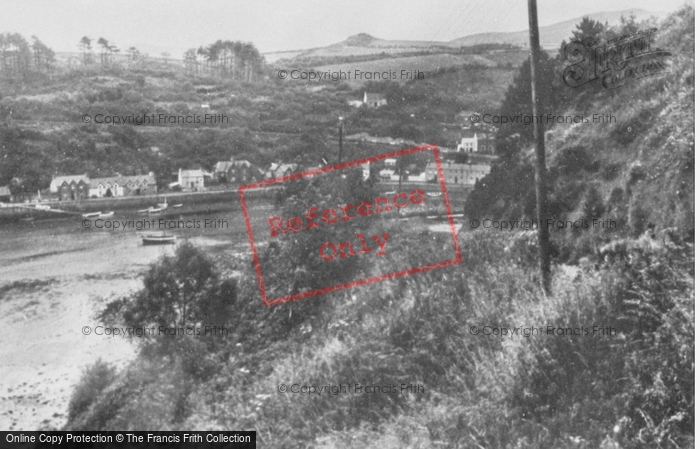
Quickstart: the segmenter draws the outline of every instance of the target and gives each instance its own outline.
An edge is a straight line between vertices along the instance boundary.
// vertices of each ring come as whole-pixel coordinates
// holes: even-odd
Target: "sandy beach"
[[[0,361],[0,428],[11,430],[30,430],[60,428],[66,423],[68,405],[74,386],[78,383],[84,368],[101,359],[120,368],[134,356],[138,346],[127,339],[95,335],[94,328],[99,324],[95,317],[107,302],[137,292],[142,286],[141,275],[150,264],[165,254],[172,254],[175,246],[142,246],[140,237],[143,232],[131,231],[113,232],[85,231],[74,221],[55,220],[34,224],[17,224],[0,228]],[[193,235],[185,236],[198,246],[223,246],[234,249],[230,232],[210,235]],[[94,330],[90,335],[84,335],[82,331],[86,325]],[[240,242],[236,247],[244,248],[248,242]]]

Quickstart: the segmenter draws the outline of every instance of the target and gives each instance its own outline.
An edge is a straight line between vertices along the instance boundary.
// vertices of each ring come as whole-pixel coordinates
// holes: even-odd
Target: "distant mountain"
[[[397,54],[411,52],[426,51],[432,48],[438,48],[453,47],[449,42],[427,41],[387,40],[377,38],[365,33],[361,33],[356,35],[352,36],[341,42],[324,47],[310,49],[302,51],[295,56],[299,58],[310,58],[362,56],[384,53],[389,54]]]
[[[445,42],[433,41],[386,40],[362,33],[349,37],[345,40],[328,46],[292,52],[269,53],[268,61],[283,59],[304,58],[348,57],[375,55],[385,53],[390,56],[404,53],[429,51],[436,49],[467,47],[482,44],[508,44],[516,46],[527,46],[529,42],[529,30],[524,31],[483,33],[470,35]],[[540,42],[544,49],[557,49],[562,41],[569,38],[578,23],[586,17],[611,25],[618,25],[621,15],[628,17],[633,14],[638,21],[647,19],[653,16],[660,18],[664,17],[669,13],[660,11],[652,12],[639,8],[617,11],[599,12],[590,14],[550,25],[540,27]]]
[[[621,16],[628,17],[633,14],[638,22],[655,16],[661,19],[669,13],[663,12],[651,12],[641,9],[627,9],[629,10],[602,12],[594,13],[546,26],[540,26],[540,43],[543,48],[548,49],[558,48],[562,41],[570,38],[575,27],[585,17],[604,23],[608,22],[610,26],[618,24]],[[513,32],[485,33],[471,35],[449,41],[449,46],[471,46],[481,44],[491,44],[498,43],[525,46],[529,45],[529,30]]]

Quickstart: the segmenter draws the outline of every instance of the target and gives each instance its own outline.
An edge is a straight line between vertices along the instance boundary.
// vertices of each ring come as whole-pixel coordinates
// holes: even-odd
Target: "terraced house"
[[[78,175],[58,176],[53,178],[50,185],[50,192],[56,194],[61,201],[75,201],[87,198],[96,198],[141,195],[153,194],[157,193],[156,179],[152,171],[146,175],[123,176],[119,175],[111,177],[97,178],[90,179],[86,174]]]
[[[89,186],[90,180],[86,173],[81,175],[58,176],[53,178],[50,184],[50,192],[58,195],[58,199],[62,201],[71,200],[80,200],[88,197]]]
[[[489,174],[492,166],[485,164],[466,164],[450,162],[442,163],[442,168],[446,184],[453,184],[471,186],[475,185],[477,181]],[[432,162],[426,165],[425,178],[428,181],[437,181],[437,168],[435,163]]]
[[[152,171],[147,175],[121,176],[120,175],[112,177],[96,178],[90,180],[89,196],[98,198],[107,197],[115,197],[141,195],[153,194],[157,193],[156,179]]]

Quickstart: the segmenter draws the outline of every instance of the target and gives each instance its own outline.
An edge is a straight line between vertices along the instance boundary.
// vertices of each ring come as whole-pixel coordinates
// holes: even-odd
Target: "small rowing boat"
[[[172,206],[174,208],[180,208],[184,205],[182,204],[177,204]]]
[[[158,234],[149,234],[142,237],[143,245],[151,245],[168,244],[175,243],[176,237],[175,235],[163,233]]]
[[[99,218],[109,218],[114,216],[114,212],[112,211],[105,213],[100,213],[98,217]]]
[[[82,214],[82,217],[85,218],[98,218],[101,214],[101,212],[96,212],[92,213],[88,213]]]

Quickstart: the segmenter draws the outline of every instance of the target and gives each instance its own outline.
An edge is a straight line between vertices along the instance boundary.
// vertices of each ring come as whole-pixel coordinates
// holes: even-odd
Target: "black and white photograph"
[[[686,0],[491,1],[183,0],[0,0],[0,447],[172,447],[330,449],[598,449],[693,448],[695,423],[695,185],[695,1]]]

